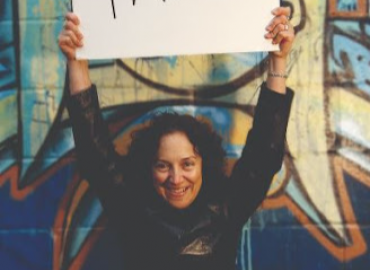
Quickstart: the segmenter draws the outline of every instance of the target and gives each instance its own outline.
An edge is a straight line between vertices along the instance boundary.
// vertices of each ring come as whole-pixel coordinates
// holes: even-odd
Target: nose
[[[174,168],[170,171],[170,175],[169,179],[170,183],[175,184],[173,185],[177,185],[181,183],[182,181],[181,170],[176,168]]]

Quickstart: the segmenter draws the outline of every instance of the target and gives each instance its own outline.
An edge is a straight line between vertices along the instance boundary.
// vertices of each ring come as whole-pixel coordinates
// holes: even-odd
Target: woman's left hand
[[[295,37],[294,29],[289,20],[291,15],[291,11],[290,7],[278,7],[272,11],[272,14],[276,16],[273,19],[265,29],[269,32],[265,36],[266,39],[271,39],[273,44],[279,44],[280,51],[276,51],[270,52],[270,57],[275,58],[286,58],[290,51]]]

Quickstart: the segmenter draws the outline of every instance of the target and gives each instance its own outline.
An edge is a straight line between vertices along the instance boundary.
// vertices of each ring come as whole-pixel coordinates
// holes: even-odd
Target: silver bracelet
[[[286,78],[284,79],[288,78],[288,75],[286,73],[282,74],[284,73],[269,72],[268,71],[268,76],[271,77]]]

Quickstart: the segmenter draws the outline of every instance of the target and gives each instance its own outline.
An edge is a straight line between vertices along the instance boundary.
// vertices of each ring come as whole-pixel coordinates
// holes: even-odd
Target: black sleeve
[[[125,189],[125,181],[123,181],[123,172],[125,171],[126,163],[125,158],[117,154],[112,143],[107,126],[103,119],[99,104],[97,92],[95,85],[93,85],[88,89],[75,95],[68,96],[67,104],[75,143],[77,158],[77,162],[80,172],[97,194],[101,202],[106,213],[113,216],[117,214],[117,207],[122,204],[122,194]]]
[[[274,176],[281,168],[285,149],[285,137],[293,95],[293,90],[287,89],[287,94],[279,94],[269,89],[263,84],[255,111],[252,129],[249,131],[245,147],[244,148],[241,157],[237,162],[231,175],[229,194],[229,210],[230,218],[234,221],[237,226],[242,226],[249,218],[264,199]]]

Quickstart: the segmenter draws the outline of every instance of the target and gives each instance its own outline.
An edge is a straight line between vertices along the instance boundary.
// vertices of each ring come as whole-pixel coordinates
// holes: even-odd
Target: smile
[[[173,198],[178,198],[176,199],[182,198],[185,194],[190,188],[191,187],[178,188],[174,188],[166,187],[166,190],[169,196]]]

